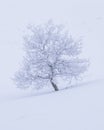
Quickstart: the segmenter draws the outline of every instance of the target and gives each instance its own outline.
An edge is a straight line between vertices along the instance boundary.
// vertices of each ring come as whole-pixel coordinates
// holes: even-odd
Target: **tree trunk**
[[[52,87],[53,87],[55,91],[59,91],[59,90],[56,84],[52,81],[51,80]]]

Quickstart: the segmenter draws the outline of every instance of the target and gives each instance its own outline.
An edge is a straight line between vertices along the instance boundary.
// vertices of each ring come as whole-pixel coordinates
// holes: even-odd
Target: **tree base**
[[[51,81],[52,87],[53,87],[55,91],[59,91],[59,90],[56,84]]]

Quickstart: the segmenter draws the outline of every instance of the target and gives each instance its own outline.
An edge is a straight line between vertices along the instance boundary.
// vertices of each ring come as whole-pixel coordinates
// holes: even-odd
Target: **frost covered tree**
[[[66,32],[65,29],[63,25],[56,25],[51,21],[50,20],[47,24],[35,26],[29,26],[28,28],[30,32],[28,36],[27,34],[24,38],[24,46],[26,54],[23,63],[23,65],[20,70],[16,73],[15,78],[16,83],[18,87],[23,88],[27,88],[32,86],[40,88],[48,83],[50,83],[54,90],[56,91],[60,90],[59,89],[56,83],[57,77],[64,77],[67,79],[76,78],[86,71],[88,64],[87,60],[78,58],[78,57],[81,52],[81,44],[79,41],[75,41],[69,34],[67,30]]]

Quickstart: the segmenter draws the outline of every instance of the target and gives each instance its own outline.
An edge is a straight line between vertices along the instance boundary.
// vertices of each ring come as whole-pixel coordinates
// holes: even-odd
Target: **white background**
[[[91,64],[89,69],[90,75],[89,79],[93,79],[102,78],[104,75],[104,60],[103,56],[104,52],[103,53],[104,47],[104,35],[103,37],[104,31],[104,2],[100,0],[8,0],[0,0],[0,87],[8,87],[13,84],[10,78],[12,78],[15,71],[17,70],[22,59],[23,50],[22,42],[23,44],[22,38],[25,32],[26,26],[29,24],[42,24],[46,22],[50,19],[52,19],[56,23],[61,23],[68,27],[69,31],[75,39],[81,38],[83,42],[83,51],[84,57],[90,58],[89,59]]]

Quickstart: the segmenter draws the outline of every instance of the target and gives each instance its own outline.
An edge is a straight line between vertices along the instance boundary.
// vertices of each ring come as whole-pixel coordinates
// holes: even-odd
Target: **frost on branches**
[[[49,83],[50,83],[54,90],[57,91],[60,89],[56,83],[56,81],[58,77],[63,78],[63,77],[67,80],[69,80],[73,78],[77,78],[78,77],[87,70],[88,65],[88,61],[86,59],[82,59],[78,58],[78,56],[81,52],[81,43],[79,42],[74,41],[67,31],[65,31],[64,27],[61,25],[56,25],[51,21],[46,24],[42,25],[34,26],[29,26],[28,28],[30,32],[30,34],[25,36],[24,39],[24,44],[26,55],[23,62],[23,66],[21,67],[20,71],[15,74],[15,80],[18,87],[23,88],[27,88],[33,86],[37,88],[42,88],[45,84],[45,86]]]

